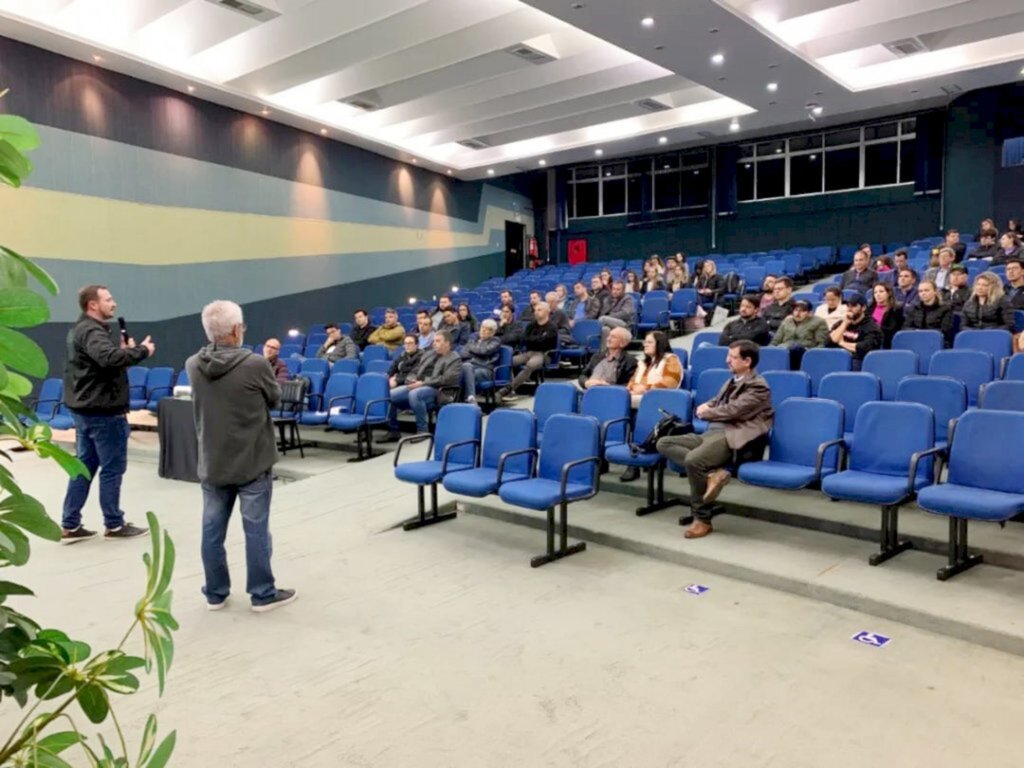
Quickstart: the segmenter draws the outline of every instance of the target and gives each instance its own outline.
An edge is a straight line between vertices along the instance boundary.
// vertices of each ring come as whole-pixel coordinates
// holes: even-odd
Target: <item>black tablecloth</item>
[[[200,482],[197,473],[198,450],[192,403],[191,399],[179,399],[167,397],[160,400],[158,404],[159,466],[159,477],[194,482]]]

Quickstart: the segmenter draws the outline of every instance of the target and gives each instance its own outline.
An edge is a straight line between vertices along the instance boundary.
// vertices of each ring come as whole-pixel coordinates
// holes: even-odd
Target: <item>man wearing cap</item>
[[[962,312],[964,305],[971,296],[971,289],[969,285],[969,276],[965,267],[961,264],[955,264],[950,269],[950,275],[947,287],[943,294],[950,304],[954,312]]]
[[[854,295],[847,302],[847,317],[836,324],[831,330],[828,346],[844,349],[852,355],[851,370],[859,371],[865,356],[871,351],[881,349],[883,340],[881,329],[866,312],[866,302],[863,296]]]
[[[792,314],[783,321],[771,342],[771,346],[787,348],[790,352],[791,369],[798,370],[805,349],[825,347],[829,340],[829,329],[824,319],[813,315],[810,303],[805,300],[795,300],[793,304]]]

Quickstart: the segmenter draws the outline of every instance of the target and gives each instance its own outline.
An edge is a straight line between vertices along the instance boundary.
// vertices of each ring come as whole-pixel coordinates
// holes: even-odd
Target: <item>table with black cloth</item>
[[[164,478],[194,482],[199,482],[197,471],[198,455],[198,445],[193,413],[193,405],[191,399],[184,399],[165,397],[158,402],[159,476]]]

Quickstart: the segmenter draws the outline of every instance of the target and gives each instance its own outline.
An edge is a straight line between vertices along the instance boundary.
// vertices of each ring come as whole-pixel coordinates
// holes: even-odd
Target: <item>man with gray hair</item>
[[[241,308],[233,302],[221,300],[208,304],[202,311],[202,322],[209,344],[185,362],[192,389],[193,409],[198,441],[198,471],[203,494],[203,524],[201,553],[206,581],[203,591],[210,611],[224,608],[231,588],[224,543],[235,500],[239,500],[246,545],[247,585],[253,612],[265,612],[289,603],[297,597],[296,590],[276,588],[270,561],[272,548],[269,519],[272,490],[272,469],[277,452],[270,410],[281,400],[281,391],[268,361],[241,347],[245,330]]]
[[[577,386],[581,389],[611,385],[626,386],[636,371],[637,361],[635,357],[627,353],[627,349],[632,340],[632,334],[625,328],[615,328],[609,331],[605,348],[593,355],[578,377]]]
[[[476,386],[481,381],[494,381],[494,371],[499,359],[501,346],[501,340],[496,336],[497,324],[493,319],[486,319],[481,324],[478,339],[469,342],[461,349],[463,389],[467,403],[475,403]]]

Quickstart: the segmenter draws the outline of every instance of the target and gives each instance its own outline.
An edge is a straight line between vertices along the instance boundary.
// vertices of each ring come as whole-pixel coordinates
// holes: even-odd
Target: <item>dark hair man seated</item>
[[[364,309],[360,308],[355,311],[353,316],[354,320],[354,325],[351,336],[353,341],[359,350],[364,350],[370,342],[370,337],[376,329],[370,322],[368,312]]]
[[[772,332],[776,332],[785,319],[792,313],[794,305],[792,298],[793,288],[793,281],[788,277],[783,276],[776,279],[773,288],[773,301],[762,310],[761,316],[767,323]]]
[[[840,284],[841,289],[845,290],[849,289],[861,291],[863,293],[869,292],[877,281],[877,273],[870,269],[870,249],[863,247],[854,254],[852,268],[843,274]]]
[[[615,328],[609,332],[605,349],[594,354],[583,369],[577,381],[578,386],[584,390],[592,387],[612,385],[626,386],[635,372],[637,365],[637,359],[626,351],[632,339],[631,333],[626,328]]]
[[[358,359],[358,349],[354,341],[342,333],[337,324],[329,323],[325,325],[327,338],[316,353],[317,358],[325,359],[332,365],[340,359]]]
[[[450,334],[442,329],[435,333],[432,351],[424,353],[419,367],[415,373],[407,377],[404,384],[390,390],[391,404],[388,435],[380,442],[396,442],[400,437],[398,429],[398,409],[410,408],[415,416],[417,433],[427,433],[429,413],[455,400],[461,387],[462,373],[462,362],[460,356],[454,351]]]
[[[719,338],[719,346],[727,346],[736,341],[743,340],[749,340],[762,345],[767,344],[771,337],[771,330],[768,322],[757,314],[760,301],[756,294],[747,294],[742,297],[739,306],[739,316],[725,325]]]
[[[741,450],[751,442],[767,434],[772,427],[774,414],[769,386],[756,370],[759,359],[759,346],[751,341],[743,340],[730,344],[726,362],[733,375],[712,399],[697,406],[696,417],[711,422],[704,435],[688,434],[661,438],[657,444],[658,452],[675,463],[685,467],[690,487],[690,499],[694,520],[683,536],[689,539],[705,537],[712,532],[711,517],[713,502],[731,477],[728,467],[733,459],[733,452]]]
[[[810,303],[805,300],[794,301],[793,313],[785,319],[772,340],[770,345],[788,349],[790,353],[790,367],[794,370],[798,370],[805,349],[824,347],[829,340],[829,330],[825,320],[812,314]]]
[[[1004,287],[1005,293],[1011,304],[1014,309],[1024,309],[1024,262],[1018,258],[1014,258],[1006,261],[1006,283]]]
[[[1003,255],[1002,250],[997,242],[998,234],[996,230],[991,228],[981,230],[979,240],[980,244],[969,254],[969,260],[984,259],[994,260]]]
[[[831,329],[828,347],[845,349],[852,357],[852,370],[859,371],[864,358],[868,352],[882,348],[883,338],[881,329],[867,313],[864,296],[856,295],[847,300],[847,316]]]

